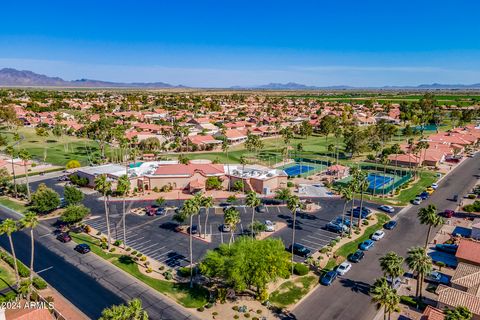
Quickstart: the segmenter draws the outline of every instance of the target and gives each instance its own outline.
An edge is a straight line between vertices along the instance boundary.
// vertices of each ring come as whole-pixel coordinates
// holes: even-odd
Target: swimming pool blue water
[[[137,163],[129,164],[130,169],[131,168],[136,168],[140,167],[143,163],[144,162],[135,162]]]
[[[303,165],[302,165],[297,164],[290,167],[284,169],[288,176],[295,176],[301,174],[303,174],[309,171],[314,170],[314,167]]]
[[[391,177],[381,175],[373,174],[369,173],[371,174],[368,174],[367,179],[369,182],[369,189],[377,189],[388,184],[389,183],[394,179]]]

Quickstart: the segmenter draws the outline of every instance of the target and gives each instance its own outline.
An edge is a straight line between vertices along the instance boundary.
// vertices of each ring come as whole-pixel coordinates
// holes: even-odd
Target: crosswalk
[[[176,268],[190,264],[187,257],[154,241],[139,233],[137,229],[127,229],[126,234],[126,243],[128,247],[166,265],[171,268]],[[98,217],[88,220],[87,222],[90,226],[106,234],[107,232],[107,225],[103,217]],[[120,240],[123,239],[123,231],[117,222],[110,221],[110,223],[112,238]]]

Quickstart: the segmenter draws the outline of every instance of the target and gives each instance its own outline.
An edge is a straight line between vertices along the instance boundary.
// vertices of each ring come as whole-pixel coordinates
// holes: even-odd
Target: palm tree
[[[243,155],[242,155],[239,160],[240,160],[240,164],[242,165],[242,172],[246,171],[245,170],[245,165],[247,164],[247,160],[245,156]],[[242,192],[245,193],[245,181],[247,180],[243,181],[242,179]]]
[[[222,147],[221,145],[222,151],[226,154],[227,162],[227,172],[229,177],[230,177],[230,173],[229,156],[228,151],[230,147],[228,142],[226,138],[225,140],[222,141]],[[231,185],[229,182],[228,187],[228,191],[232,190],[231,189]]]
[[[7,218],[0,225],[0,234],[6,234],[9,240],[9,242],[14,262],[14,268],[16,280],[16,285],[18,286],[20,282],[20,279],[18,269],[17,260],[12,237],[12,233],[16,232],[19,229],[17,224],[14,220]]]
[[[122,200],[123,213],[122,218],[123,234],[123,238],[124,248],[126,248],[126,194],[129,192],[131,185],[130,179],[129,179],[127,174],[121,176],[118,180],[116,190],[117,194],[121,195],[123,199]]]
[[[49,134],[45,127],[37,127],[36,130],[36,135],[42,138],[48,137]],[[47,156],[47,148],[45,145],[44,149],[44,153],[43,160],[45,163]]]
[[[275,194],[276,192],[275,198],[281,200],[284,204],[291,196],[291,192],[289,188],[282,188],[275,191]]]
[[[424,278],[425,275],[430,273],[432,269],[432,261],[431,257],[427,255],[426,249],[421,247],[413,247],[408,251],[408,255],[406,260],[408,267],[414,271],[417,275],[417,279],[416,296],[422,299],[422,290]]]
[[[392,286],[394,282],[394,279],[403,275],[404,271],[403,267],[402,267],[404,260],[404,258],[398,255],[394,252],[388,252],[387,254],[379,259],[380,263],[380,266],[385,276],[389,276],[390,277],[392,281]]]
[[[240,223],[240,214],[238,210],[234,207],[230,207],[225,210],[224,215],[224,221],[230,228],[231,235],[229,243],[229,247],[233,241],[234,232],[235,232],[237,224]],[[253,227],[252,229],[252,235],[254,232]]]
[[[183,222],[189,219],[189,239],[190,267],[190,287],[193,287],[193,237],[192,232],[193,220],[193,216],[198,214],[200,208],[199,197],[195,197],[185,201],[183,205],[178,214],[174,216],[175,220]]]
[[[251,224],[253,227],[254,222],[255,212],[255,207],[259,206],[261,202],[260,198],[257,196],[256,192],[252,191],[250,191],[247,193],[246,200],[246,205],[252,208],[252,214]],[[254,237],[254,233],[252,231],[252,237]]]
[[[340,194],[342,199],[344,200],[344,204],[342,212],[342,224],[344,224],[345,218],[346,207],[349,201],[350,201],[353,199],[353,195],[351,189],[347,187],[341,187],[339,191]]]
[[[391,153],[395,154],[395,158],[394,175],[394,179],[396,176],[398,164],[398,154],[399,154],[403,153],[402,149],[401,149],[399,144],[395,143],[397,144],[392,145],[390,149],[391,149]],[[392,196],[394,193],[394,188],[392,188]]]
[[[29,184],[28,175],[27,164],[31,157],[30,153],[27,150],[23,149],[18,153],[19,158],[23,161],[24,171],[25,169],[25,175],[27,190],[27,197],[29,201],[31,198],[30,188]]]
[[[378,308],[384,308],[384,320],[386,320],[388,315],[389,320],[391,316],[391,313],[399,310],[398,306],[400,302],[400,298],[395,289],[389,286],[387,281],[384,277],[376,280],[370,291],[372,298],[372,302],[376,303]]]
[[[13,146],[7,146],[5,150],[8,156],[9,155],[11,158],[11,163],[13,180],[14,192],[14,197],[17,198],[17,188],[16,179],[15,168],[14,164],[15,150]]]
[[[293,274],[294,267],[293,258],[294,254],[293,250],[295,241],[295,239],[296,217],[297,209],[300,204],[300,202],[299,197],[295,195],[291,195],[287,200],[287,207],[291,212],[293,217],[292,232],[292,236],[291,257],[291,273]]]
[[[136,320],[148,320],[149,316],[145,310],[143,310],[141,301],[138,299],[134,299],[129,301],[127,305],[115,305],[109,308],[104,309],[99,320],[117,320],[121,319]]]
[[[206,197],[202,197],[201,202],[201,206],[205,208],[206,218],[205,216],[204,233],[204,238],[206,238],[207,227],[207,223],[209,215],[209,208],[213,207],[213,198],[210,196]]]
[[[111,237],[109,218],[108,198],[111,193],[112,183],[107,177],[105,174],[103,174],[96,177],[94,182],[95,184],[95,190],[96,190],[102,194],[104,199],[104,206],[106,222],[107,230],[107,249],[110,249]]]
[[[418,217],[421,224],[425,224],[428,225],[428,230],[426,239],[425,244],[425,249],[427,249],[431,232],[432,227],[437,227],[442,224],[444,223],[444,221],[442,217],[437,214],[437,210],[435,206],[433,205],[428,205],[427,207],[423,208],[420,209],[418,213]]]
[[[368,175],[365,171],[360,171],[358,175],[358,189],[360,192],[360,212],[361,214],[363,208],[364,192],[366,192],[370,184],[369,180],[367,179]],[[361,228],[362,214],[359,215],[358,224],[358,228]]]
[[[34,265],[34,236],[33,229],[37,227],[39,222],[38,217],[35,213],[31,212],[27,212],[21,220],[21,223],[22,227],[31,229],[30,230],[31,246],[31,250],[30,271],[30,278],[29,280],[31,285],[33,283]]]
[[[462,306],[458,306],[453,309],[445,309],[444,312],[445,316],[445,320],[471,320],[473,317],[473,313],[467,308]]]

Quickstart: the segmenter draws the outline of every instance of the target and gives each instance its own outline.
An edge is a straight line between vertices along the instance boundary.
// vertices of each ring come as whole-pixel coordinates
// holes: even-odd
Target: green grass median
[[[315,284],[318,278],[314,276],[307,276],[309,275],[297,278],[296,279],[287,281],[280,285],[278,289],[273,292],[270,296],[269,301],[273,304],[279,307],[285,307],[293,304],[297,302],[304,296],[308,293]]]

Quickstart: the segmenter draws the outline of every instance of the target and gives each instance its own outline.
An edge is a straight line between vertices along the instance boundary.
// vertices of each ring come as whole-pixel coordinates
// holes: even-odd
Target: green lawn
[[[22,213],[26,212],[27,208],[26,205],[19,202],[13,200],[7,197],[3,196],[1,197],[0,198],[0,204],[13,210],[18,212]]]
[[[293,304],[297,302],[311,290],[317,280],[317,277],[308,275],[301,277],[288,281],[284,283],[276,290],[270,295],[269,301],[273,304],[279,307],[285,307]]]
[[[129,256],[104,252],[100,247],[100,241],[86,234],[70,233],[73,240],[77,243],[85,243],[89,244],[92,252],[113,264],[161,293],[172,298],[185,307],[190,308],[197,308],[203,306],[207,303],[208,292],[205,288],[197,286],[190,288],[188,283],[177,283],[163,280],[155,279],[144,274],[139,271],[138,266]]]
[[[3,261],[1,266],[0,264],[0,290],[2,290],[10,286],[15,283],[15,276],[14,271],[3,265]]]
[[[338,256],[342,256],[346,258],[357,250],[360,243],[370,238],[373,233],[379,229],[381,229],[384,223],[391,219],[385,214],[379,213],[377,214],[378,222],[374,225],[368,226],[363,235],[353,241],[347,243],[342,246],[335,252]]]
[[[29,151],[35,159],[43,161],[45,149],[47,153],[46,162],[56,165],[63,166],[70,160],[74,159],[80,161],[82,165],[87,165],[89,157],[92,154],[98,152],[99,148],[97,143],[88,139],[80,139],[75,137],[69,136],[56,137],[51,134],[47,137],[41,137],[37,136],[34,128],[24,127],[18,128],[18,133],[25,138],[17,145],[17,149],[25,149]],[[2,132],[11,142],[13,137],[12,132],[4,131]]]

